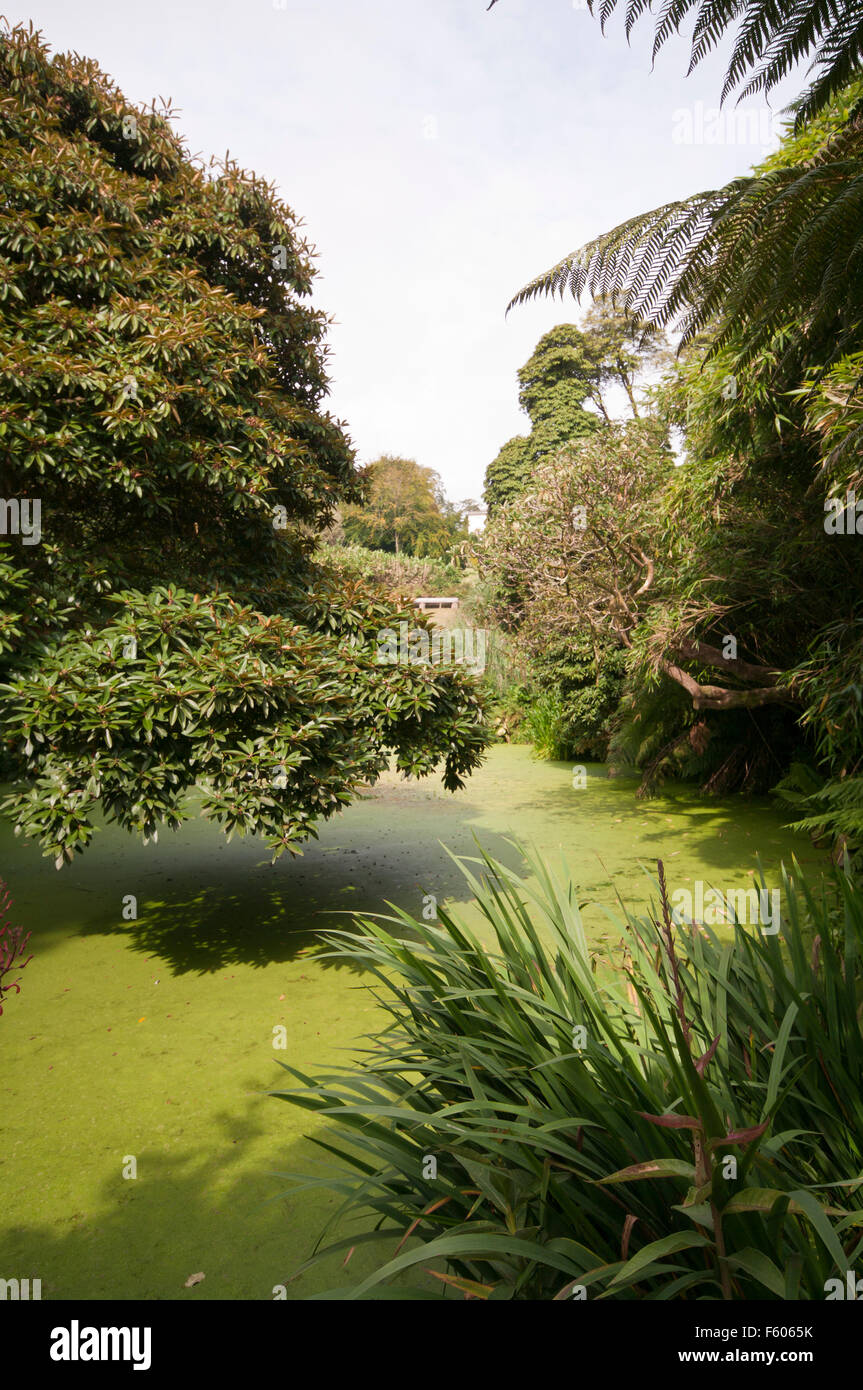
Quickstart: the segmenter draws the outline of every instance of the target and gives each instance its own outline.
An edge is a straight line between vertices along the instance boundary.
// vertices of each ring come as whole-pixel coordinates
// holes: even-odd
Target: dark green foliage
[[[542,337],[530,359],[518,372],[520,406],[529,416],[532,426],[530,436],[517,436],[507,442],[487,470],[483,495],[490,513],[523,492],[537,464],[568,442],[589,435],[600,424],[597,416],[584,408],[585,401],[589,399],[598,376],[596,365],[587,356],[584,335],[574,324],[557,325]]]
[[[40,501],[41,544],[13,532],[0,539],[0,675],[4,704],[4,772],[18,783],[7,809],[60,865],[88,843],[98,807],[126,828],[152,835],[160,822],[178,823],[188,788],[203,790],[205,810],[229,827],[263,833],[277,852],[303,838],[395,753],[404,770],[422,774],[443,759],[446,785],[457,788],[486,743],[475,685],[458,670],[375,665],[375,633],[404,617],[362,584],[338,585],[311,558],[318,532],[332,521],[334,507],[361,497],[350,441],[324,410],[326,317],[307,304],[313,273],[310,249],[272,187],[228,161],[207,171],[192,162],[164,112],[133,108],[91,60],[53,57],[31,30],[0,31],[0,135],[5,194],[0,212],[0,492],[5,502]]]
[[[612,764],[636,767],[641,774],[638,796],[651,796],[668,780],[693,781],[706,794],[724,795],[733,790],[748,795],[769,792],[777,776],[799,749],[800,741],[793,714],[776,707],[761,709],[732,709],[719,713],[693,711],[691,700],[678,684],[664,677],[654,685],[644,685],[636,678],[630,678],[611,737],[608,756]]]
[[[797,339],[797,373],[789,368],[789,345],[796,343],[793,323],[747,367],[728,349],[706,363],[696,355],[683,369],[675,418],[688,429],[689,460],[663,501],[666,546],[674,553],[675,567],[639,637],[655,656],[668,647],[670,633],[690,631],[720,646],[725,633],[735,634],[739,653],[779,671],[778,684],[789,694],[788,704],[754,711],[744,720],[707,715],[716,751],[725,757],[730,724],[737,723],[743,744],[715,785],[773,786],[793,760],[819,761],[823,772],[846,777],[863,760],[863,727],[859,706],[861,572],[858,535],[833,535],[825,532],[825,495],[831,483],[822,465],[822,446],[801,405],[806,393],[789,389],[806,373],[818,374],[816,349],[804,354]],[[737,388],[732,399],[722,400],[721,382],[731,380]],[[748,770],[744,784],[736,776],[741,766]]]
[[[707,790],[764,790],[776,784],[792,761],[815,757],[841,781],[863,758],[855,691],[859,683],[859,643],[852,637],[862,593],[858,535],[834,535],[825,526],[825,508],[861,481],[860,461],[863,276],[860,235],[863,192],[863,83],[859,77],[820,114],[803,125],[748,178],[639,217],[603,236],[526,287],[517,298],[569,288],[611,298],[656,325],[681,320],[685,347],[677,379],[659,398],[664,419],[685,432],[686,465],[656,499],[655,571],[631,638],[627,708],[617,748],[643,768],[645,790],[666,775],[695,775]],[[852,786],[819,792],[809,825],[822,830],[833,819],[841,850],[857,823]],[[850,664],[833,684],[824,675],[828,646],[847,643]],[[841,752],[823,747],[827,723],[843,732]],[[678,682],[691,698],[688,704],[673,695],[669,681]],[[726,665],[721,651],[732,637],[737,655]],[[694,749],[689,734],[697,722],[703,726]],[[672,29],[687,7],[668,15]]]
[[[485,477],[484,498],[490,513],[523,492],[530,478],[532,454],[529,439],[524,436],[516,436],[505,443],[496,458],[487,468]]]
[[[684,690],[674,681],[663,679],[653,684],[632,683],[620,703],[618,724],[610,741],[609,758],[613,765],[636,768],[642,773],[639,795],[651,795],[668,778],[694,779],[700,771],[704,771],[703,762],[693,746],[691,732],[697,724],[707,725],[693,710]]]
[[[783,341],[744,370],[728,351],[705,363],[702,348],[681,364],[679,379],[665,391],[663,407],[686,430],[687,460],[656,500],[660,533],[653,552],[660,557],[651,601],[635,634],[626,720],[614,753],[630,757],[643,770],[645,790],[669,774],[693,777],[709,791],[767,791],[812,741],[802,721],[803,687],[789,674],[805,656],[810,642],[834,617],[838,593],[846,603],[860,584],[853,542],[824,534],[822,505],[811,491],[818,444],[806,431],[799,400],[784,398],[776,388]],[[786,691],[788,698],[754,708],[699,709],[675,691],[662,663],[671,658],[701,682],[744,693],[751,676],[697,662],[697,643],[721,650],[733,636],[737,657],[754,664],[757,681],[766,687],[771,680]],[[698,721],[705,726],[696,755],[687,744],[689,729]],[[723,382],[735,384],[734,397],[722,399]]]
[[[608,754],[610,738],[616,723],[616,714],[623,690],[626,667],[625,651],[611,643],[595,644],[590,639],[551,634],[545,649],[536,653],[533,662],[534,676],[540,688],[553,695],[555,717],[544,744],[534,737],[538,753],[556,759],[584,759],[590,761],[604,761]],[[531,731],[532,701],[528,707],[526,724]]]
[[[849,851],[857,863],[863,855],[863,619],[860,608],[826,627],[813,644],[806,657],[786,678],[807,704],[801,721],[810,736],[812,756],[819,770],[807,764],[794,764],[775,789],[778,796],[798,814],[793,826],[833,840],[837,855]]]
[[[804,726],[812,731],[817,755],[832,775],[843,777],[859,774],[863,767],[863,605],[858,603],[837,620],[825,625],[800,665],[788,675],[788,680],[798,691],[806,706],[803,718]],[[856,537],[849,539],[854,545]]]
[[[817,841],[833,845],[836,858],[845,852],[859,869],[863,844],[863,776],[851,776],[835,779],[826,779],[806,764],[794,763],[773,790],[780,802],[803,818],[791,822],[792,828],[809,832]]]
[[[330,1296],[383,1297],[396,1274],[431,1267],[460,1294],[497,1299],[566,1299],[580,1285],[588,1298],[820,1300],[863,1256],[861,1168],[863,1036],[863,893],[844,871],[810,882],[797,867],[782,876],[780,935],[763,934],[757,926],[674,926],[660,865],[659,904],[621,921],[623,960],[597,960],[580,923],[576,885],[528,855],[529,881],[485,855],[462,866],[482,917],[482,940],[456,911],[441,911],[439,925],[399,916],[361,922],[361,931],[330,934],[334,958],[371,971],[391,1021],[353,1066],[315,1078],[282,1064],[297,1085],[273,1093],[329,1121],[327,1176],[290,1175],[295,1183],[333,1188],[344,1200],[340,1216],[360,1218],[367,1230],[334,1242],[329,1250],[347,1249],[361,1240],[382,1245],[380,1267],[362,1283]],[[435,1297],[418,1286],[411,1296]]]
[[[592,389],[599,370],[589,352],[589,346],[582,331],[573,324],[561,324],[542,336],[530,359],[518,372],[520,405],[530,418],[533,427],[531,445],[535,456],[549,453],[571,439],[581,437],[596,427],[596,417],[584,410],[584,402],[592,397]]]
[[[806,803],[809,814],[792,823],[792,828],[809,831],[821,836],[828,834],[840,844],[851,846],[858,861],[863,843],[863,776],[853,776],[830,781],[809,796]]]
[[[853,491],[859,498],[863,492],[863,350],[842,356],[826,373],[818,369],[810,373],[810,383],[801,393],[807,408],[806,424],[820,439],[820,477],[828,483],[832,497],[843,498]]]

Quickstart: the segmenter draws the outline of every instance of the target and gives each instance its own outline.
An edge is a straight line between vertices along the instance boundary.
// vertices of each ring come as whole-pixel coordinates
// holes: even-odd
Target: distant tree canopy
[[[313,261],[293,215],[270,185],[232,164],[197,168],[170,127],[169,112],[131,106],[92,60],[51,56],[37,34],[18,26],[0,30],[0,146],[5,174],[0,220],[0,667],[4,774],[16,784],[6,808],[61,866],[91,840],[96,812],[149,837],[187,815],[185,792],[198,788],[205,812],[230,829],[264,834],[277,853],[292,846],[379,772],[392,752],[403,770],[421,776],[442,760],[450,789],[476,766],[488,737],[475,685],[461,669],[377,664],[375,634],[403,616],[360,576],[337,580],[311,559],[318,533],[362,494],[349,439],[322,407],[326,386],[325,316],[308,305]]]
[[[604,422],[609,425],[615,412],[609,388],[617,388],[624,394],[633,417],[639,417],[638,386],[643,371],[667,354],[663,335],[644,335],[643,324],[605,304],[591,308],[580,326],[563,323],[542,336],[532,356],[518,372],[519,404],[531,420],[531,434],[510,439],[487,469],[484,494],[490,512],[522,492],[541,461],[552,456],[560,447],[589,436]]]
[[[366,467],[367,502],[362,506],[351,505],[342,509],[341,518],[345,541],[371,548],[426,557],[443,556],[451,547],[466,536],[462,511],[446,500],[440,477],[436,472],[411,460],[385,454]]]

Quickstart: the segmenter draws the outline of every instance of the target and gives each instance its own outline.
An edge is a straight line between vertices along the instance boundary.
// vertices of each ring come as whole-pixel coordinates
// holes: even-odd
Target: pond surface
[[[465,903],[470,895],[440,842],[458,854],[476,854],[475,840],[516,869],[521,861],[511,837],[565,859],[587,905],[584,922],[597,938],[610,929],[600,904],[614,907],[616,889],[633,905],[645,902],[651,889],[642,868],[664,857],[671,889],[703,880],[723,889],[747,886],[759,851],[772,884],[781,858],[818,859],[809,842],[782,829],[782,813],[768,801],[705,801],[686,788],[649,802],[635,800],[635,784],[589,766],[586,787],[574,789],[571,764],[536,762],[526,746],[497,746],[463,793],[452,796],[435,780],[408,783],[390,774],[363,800],[323,827],[298,860],[285,857],[272,867],[266,847],[255,840],[226,841],[217,827],[197,819],[146,847],[112,828],[99,833],[87,855],[62,871],[0,827],[0,872],[14,895],[13,921],[32,931],[33,959],[21,978],[21,995],[9,995],[0,1026],[5,1081],[0,1158],[0,1277],[41,1278],[43,1298],[270,1299],[308,1255],[338,1201],[316,1194],[284,1197],[287,1184],[274,1175],[320,1164],[320,1152],[303,1137],[313,1131],[313,1118],[264,1094],[285,1081],[277,1057],[307,1072],[346,1062],[381,1016],[356,972],[309,955],[319,929],[347,924],[333,912],[386,912],[386,900],[420,916],[425,895]],[[347,1281],[337,1264],[316,1267],[288,1286],[288,1297],[300,1297]],[[287,1051],[273,1051],[273,1029],[287,1028]],[[137,898],[137,920],[122,919],[126,896]],[[367,1266],[358,1252],[349,1269],[358,1278]],[[187,1290],[184,1281],[198,1272],[206,1278]]]

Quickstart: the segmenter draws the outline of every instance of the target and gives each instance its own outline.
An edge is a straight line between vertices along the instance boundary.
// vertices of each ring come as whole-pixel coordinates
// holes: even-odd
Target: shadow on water
[[[262,1161],[261,1143],[283,1120],[284,1102],[263,1098],[215,1111],[211,1117],[211,1149],[195,1144],[161,1146],[160,1135],[138,1148],[136,1180],[123,1179],[119,1163],[101,1178],[84,1211],[73,1202],[58,1220],[21,1222],[20,1213],[10,1215],[2,1240],[2,1276],[42,1280],[41,1299],[273,1300],[276,1286],[284,1285],[287,1299],[299,1299],[319,1290],[352,1284],[376,1266],[370,1253],[359,1252],[346,1271],[338,1254],[298,1276],[297,1272],[312,1255],[323,1227],[339,1208],[341,1198],[320,1189],[310,1204],[308,1194],[292,1190],[291,1172],[313,1173],[337,1166],[334,1160],[323,1163],[307,1140],[288,1144],[269,1167]],[[324,1247],[354,1229],[341,1225],[321,1243]],[[390,1255],[399,1237],[381,1243],[380,1253]],[[274,1088],[293,1084],[283,1073],[272,1082]],[[205,1279],[187,1289],[185,1280],[201,1272]]]
[[[301,856],[271,862],[267,846],[253,837],[228,842],[215,825],[195,818],[147,847],[112,826],[99,832],[84,857],[57,873],[37,848],[14,839],[8,824],[0,828],[0,874],[13,882],[16,919],[33,932],[33,943],[42,954],[71,936],[111,936],[177,974],[207,974],[238,964],[258,968],[292,961],[319,943],[321,932],[349,928],[355,914],[388,913],[390,903],[418,917],[426,900],[465,902],[470,896],[460,870],[442,846],[459,855],[475,856],[477,837],[485,850],[517,871],[522,865],[512,837],[553,852],[564,850],[574,879],[588,896],[650,891],[637,866],[655,873],[656,859],[664,858],[671,876],[696,862],[702,873],[739,878],[750,871],[758,851],[773,869],[794,850],[805,863],[820,857],[807,841],[783,832],[775,805],[767,799],[710,801],[691,787],[673,787],[654,799],[635,800],[636,777],[609,778],[604,767],[586,764],[586,787],[574,789],[572,763],[536,763],[525,748],[498,750],[510,758],[509,776],[493,775],[506,761],[495,762],[478,799],[468,790],[452,797],[433,784],[391,778],[320,829],[320,839],[306,842]],[[129,921],[128,896],[134,896],[137,916]],[[345,962],[327,961],[329,967],[344,968]]]
[[[385,862],[357,849],[311,849],[300,862],[261,867],[242,882],[212,884],[187,894],[172,892],[159,902],[148,898],[138,921],[91,929],[121,934],[132,950],[158,958],[177,974],[215,972],[233,964],[260,967],[276,962],[289,962],[320,943],[322,933],[352,928],[356,914],[387,914],[395,906],[419,917],[426,893],[440,900],[467,899],[463,876],[436,842],[419,852],[415,843]],[[484,847],[517,869],[520,856],[498,835],[484,835]],[[343,968],[347,962],[319,955],[322,966]],[[465,852],[475,851],[472,841],[459,847]],[[271,884],[261,884],[261,877],[271,878]]]
[[[391,904],[415,916],[421,915],[427,893],[439,901],[469,899],[463,876],[440,842],[459,855],[475,855],[474,825],[478,812],[467,797],[427,796],[415,788],[405,794],[396,782],[390,799],[372,794],[320,828],[320,839],[307,842],[297,857],[286,855],[272,863],[267,845],[254,837],[228,842],[215,824],[191,819],[175,832],[162,832],[157,844],[144,845],[111,826],[98,833],[85,855],[58,873],[34,846],[14,840],[7,825],[0,832],[0,874],[14,880],[15,912],[42,954],[71,936],[119,936],[132,951],[158,959],[175,974],[205,974],[238,965],[257,967],[292,961],[319,943],[320,932],[350,928],[354,914],[389,913]],[[520,856],[501,834],[484,829],[482,846],[515,869]]]

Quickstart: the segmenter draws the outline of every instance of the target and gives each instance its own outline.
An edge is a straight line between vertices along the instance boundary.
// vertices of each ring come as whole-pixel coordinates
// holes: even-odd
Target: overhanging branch
[[[754,708],[779,703],[794,703],[794,696],[787,690],[771,686],[745,690],[729,690],[718,686],[701,684],[678,666],[666,660],[660,660],[660,666],[663,671],[684,688],[691,697],[694,709]]]
[[[726,657],[721,650],[703,642],[683,640],[676,646],[680,656],[687,660],[695,661],[703,665],[729,671],[745,680],[757,680],[766,685],[773,685],[781,674],[779,670],[758,664],[754,664],[735,658]]]

